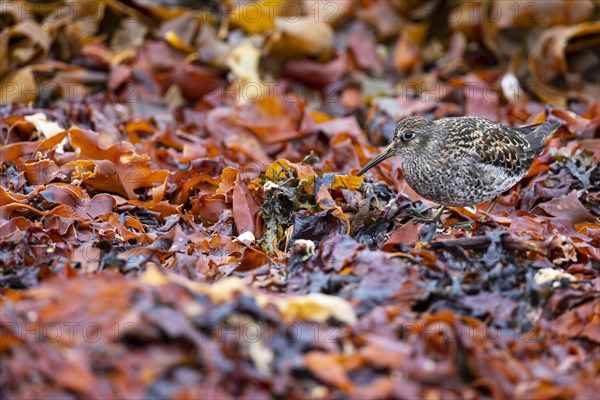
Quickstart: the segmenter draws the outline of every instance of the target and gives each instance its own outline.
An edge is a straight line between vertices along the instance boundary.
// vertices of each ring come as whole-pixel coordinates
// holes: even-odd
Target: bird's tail
[[[526,128],[531,128],[535,127],[535,130],[531,131],[532,132],[527,135],[527,139],[534,149],[541,151],[545,147],[545,143],[548,137],[558,129],[561,125],[565,125],[566,123],[558,118],[551,115],[547,119],[546,121],[540,124],[535,124],[526,126]]]

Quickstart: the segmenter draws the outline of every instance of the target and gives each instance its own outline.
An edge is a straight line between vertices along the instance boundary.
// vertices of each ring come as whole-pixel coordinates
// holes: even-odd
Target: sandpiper
[[[393,140],[389,146],[360,170],[358,176],[362,175],[368,170],[389,157],[397,155],[402,156],[401,167],[404,178],[410,187],[422,197],[442,205],[432,220],[437,220],[446,206],[471,206],[498,197],[517,183],[527,174],[535,157],[543,151],[546,138],[561,124],[557,122],[547,122],[518,127],[512,127],[482,118],[470,117],[450,117],[432,121],[424,117],[412,116],[401,120],[395,128]],[[496,201],[493,201],[487,211],[491,210]]]

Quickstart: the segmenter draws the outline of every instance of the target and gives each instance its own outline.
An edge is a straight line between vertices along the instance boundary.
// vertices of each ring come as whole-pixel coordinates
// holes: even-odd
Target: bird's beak
[[[361,176],[362,175],[367,171],[379,163],[394,155],[393,146],[393,141],[392,143],[378,155],[369,162],[358,172],[357,176]]]

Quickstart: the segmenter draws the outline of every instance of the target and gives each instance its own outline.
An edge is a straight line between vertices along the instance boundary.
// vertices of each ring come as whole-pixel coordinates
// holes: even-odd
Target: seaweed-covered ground
[[[600,32],[598,3],[593,1],[328,1],[103,1],[3,1],[0,6],[0,323],[0,398],[198,398],[597,399],[600,393],[600,136]],[[355,173],[389,142],[395,122],[408,114],[437,118],[462,115],[479,116],[516,126],[557,118],[564,122],[525,178],[502,197],[495,209],[449,207],[439,227],[413,222],[414,210],[430,215],[437,206],[419,197],[403,180],[398,158],[390,159],[360,178]]]

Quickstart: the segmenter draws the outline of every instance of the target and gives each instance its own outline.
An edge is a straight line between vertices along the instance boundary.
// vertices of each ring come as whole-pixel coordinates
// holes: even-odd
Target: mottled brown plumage
[[[467,117],[444,118],[432,121],[422,117],[407,117],[399,122],[395,129],[393,141],[385,150],[366,165],[358,174],[360,176],[375,165],[389,157],[396,155],[402,156],[402,172],[407,183],[422,197],[443,205],[466,206],[480,203],[493,198],[509,189],[524,177],[529,170],[535,157],[543,151],[545,138],[560,125],[555,122],[547,122],[521,127],[512,127],[481,118]]]

